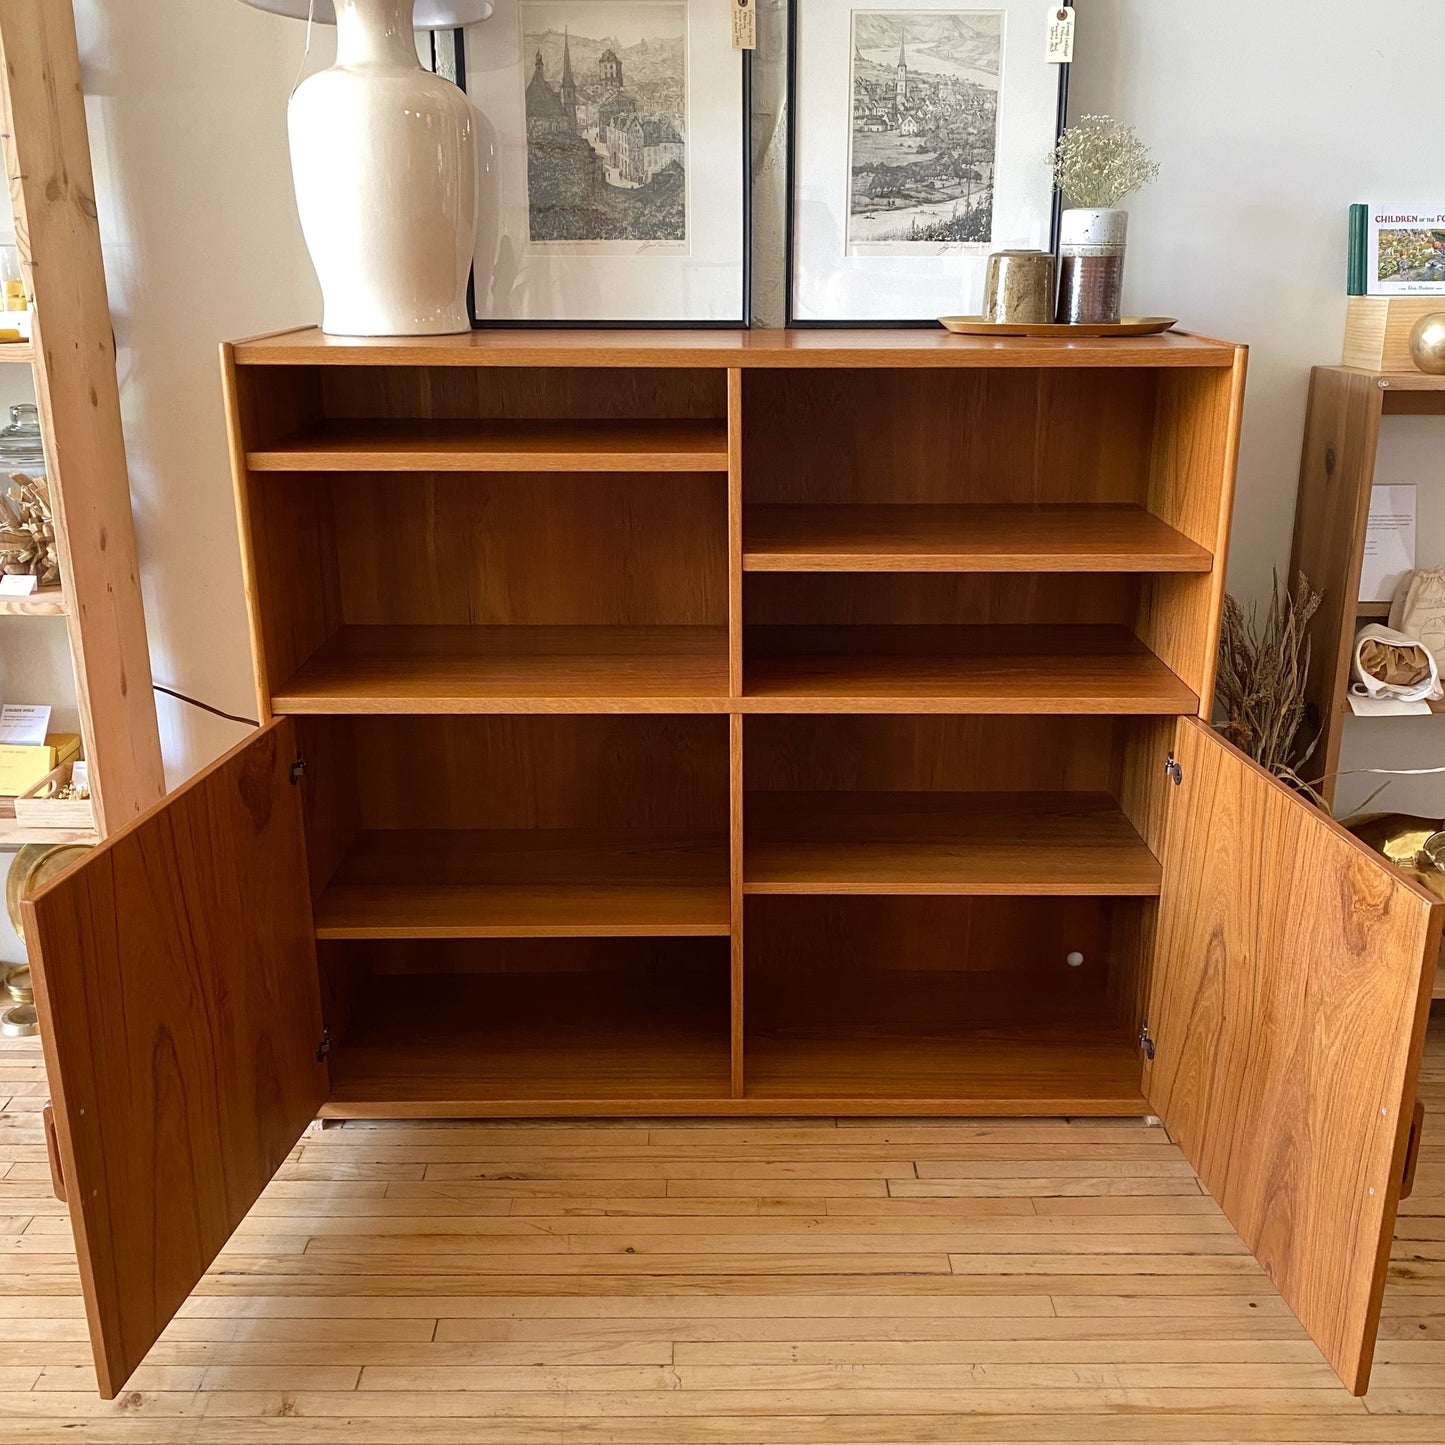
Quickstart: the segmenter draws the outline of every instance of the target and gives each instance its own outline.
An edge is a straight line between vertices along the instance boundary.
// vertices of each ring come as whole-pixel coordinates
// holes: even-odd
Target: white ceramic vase
[[[309,78],[292,95],[288,115],[293,174],[303,233],[324,294],[323,329],[330,334],[370,336],[449,334],[470,330],[466,291],[475,245],[478,184],[477,127],[470,102],[452,82],[424,70],[418,62],[413,35],[414,0],[335,0],[337,47],[336,65]]]

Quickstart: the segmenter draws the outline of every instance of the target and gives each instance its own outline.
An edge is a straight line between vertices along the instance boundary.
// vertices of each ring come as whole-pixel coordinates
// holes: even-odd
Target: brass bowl
[[[24,934],[20,905],[22,898],[36,891],[90,851],[90,844],[28,844],[17,850],[6,880],[6,904],[11,924],[22,941]]]

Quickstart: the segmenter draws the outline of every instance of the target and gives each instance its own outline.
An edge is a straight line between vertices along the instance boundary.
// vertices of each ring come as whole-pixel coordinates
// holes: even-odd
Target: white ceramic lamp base
[[[401,336],[461,333],[471,328],[465,293],[474,255],[478,185],[477,127],[470,102],[454,84],[421,68],[413,40],[414,0],[334,0],[337,34],[337,64],[307,79],[292,96],[288,114],[293,175],[303,234],[323,292],[323,329],[331,335]]]

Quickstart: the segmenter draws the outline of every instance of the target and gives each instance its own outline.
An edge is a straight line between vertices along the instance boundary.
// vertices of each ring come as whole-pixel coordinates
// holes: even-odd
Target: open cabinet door
[[[289,778],[295,754],[294,725],[283,718],[260,731],[23,904],[56,1127],[100,1387],[107,1399],[116,1395],[294,1145],[327,1095],[327,1068],[318,1056],[322,1022],[299,788]]]
[[[1367,1388],[1406,1155],[1441,925],[1442,904],[1198,721],[1189,717],[1177,725],[1175,754],[1183,775],[1168,797],[1163,886],[1147,1023],[1155,1054],[1144,1066],[1143,1091],[1233,1225],[1347,1386],[1358,1395]]]

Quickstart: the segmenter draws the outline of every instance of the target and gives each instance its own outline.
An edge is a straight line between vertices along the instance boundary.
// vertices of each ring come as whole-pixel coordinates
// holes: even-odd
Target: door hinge
[[[324,1029],[322,1037],[316,1049],[316,1059],[318,1063],[324,1062],[331,1051],[332,1046],[329,1029]]]
[[[1176,758],[1172,750],[1168,755],[1164,768],[1167,776],[1174,785],[1178,786],[1182,784],[1184,774],[1181,763]]]
[[[1142,1025],[1138,1042],[1138,1046],[1143,1052],[1147,1060],[1153,1061],[1156,1053],[1156,1046],[1154,1041],[1150,1036],[1148,1024],[1146,1020]]]
[[[298,785],[307,772],[307,765],[303,755],[299,752],[290,766],[289,773],[289,781],[293,786]]]

